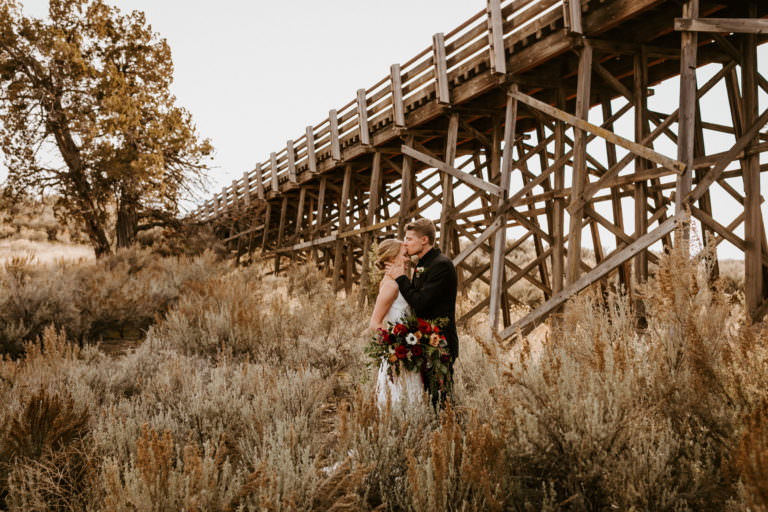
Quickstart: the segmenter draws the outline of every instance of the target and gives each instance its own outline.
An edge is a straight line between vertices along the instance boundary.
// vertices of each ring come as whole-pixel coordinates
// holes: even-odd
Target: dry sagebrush
[[[195,280],[177,275],[181,295],[138,348],[119,358],[106,357],[90,346],[80,350],[50,328],[40,344],[28,344],[26,356],[0,365],[0,398],[7,406],[2,412],[0,446],[10,477],[1,483],[5,507],[15,510],[416,510],[642,510],[759,509],[766,507],[768,425],[766,421],[768,348],[765,326],[743,326],[741,309],[717,286],[709,286],[699,265],[676,254],[666,257],[642,294],[648,328],[638,332],[635,312],[626,296],[588,293],[568,304],[559,327],[540,348],[521,340],[512,350],[484,337],[482,325],[461,333],[462,353],[456,367],[455,400],[440,413],[423,404],[376,407],[372,372],[362,355],[367,312],[357,309],[356,302],[334,294],[320,274],[310,267],[294,268],[287,277],[264,276],[262,268],[189,271]],[[39,439],[40,450],[17,448],[29,445],[12,439]],[[30,421],[30,433],[19,430],[20,418],[50,418]],[[60,430],[43,425],[61,425],[68,435],[52,435]],[[48,405],[35,415],[29,404]],[[54,475],[53,467],[69,468]]]

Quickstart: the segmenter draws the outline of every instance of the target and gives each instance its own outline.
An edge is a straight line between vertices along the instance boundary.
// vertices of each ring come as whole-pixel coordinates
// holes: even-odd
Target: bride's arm
[[[382,281],[370,321],[369,326],[372,332],[384,327],[383,322],[386,315],[398,294],[398,287],[396,282],[389,278],[384,277]]]

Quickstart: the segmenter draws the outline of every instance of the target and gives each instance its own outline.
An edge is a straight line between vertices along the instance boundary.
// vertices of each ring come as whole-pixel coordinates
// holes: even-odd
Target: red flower
[[[396,336],[402,336],[408,333],[408,329],[406,325],[398,323],[393,328],[393,334]]]
[[[407,357],[408,352],[408,348],[403,345],[398,345],[395,350],[395,353],[398,359],[403,359]]]
[[[438,333],[440,332],[440,330],[438,326],[434,326],[433,328],[433,332]]]
[[[429,323],[422,319],[418,319],[418,329],[424,334],[431,334],[432,330],[432,329]]]
[[[382,343],[387,345],[391,343],[391,335],[388,333],[384,333],[382,336]]]
[[[411,351],[412,355],[416,357],[420,357],[423,353],[423,350],[421,346],[417,344],[411,347]]]

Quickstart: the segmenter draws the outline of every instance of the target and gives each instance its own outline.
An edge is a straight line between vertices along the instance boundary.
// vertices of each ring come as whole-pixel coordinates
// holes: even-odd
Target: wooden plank
[[[393,120],[395,127],[403,128],[406,126],[403,99],[402,80],[400,66],[399,64],[392,64],[390,67],[390,85],[392,97]]]
[[[280,249],[282,245],[283,241],[283,237],[287,218],[287,214],[288,196],[284,195],[282,199],[277,239],[276,244],[276,249]],[[281,257],[279,252],[275,253],[274,273],[278,275],[280,268],[280,261]]]
[[[288,175],[289,183],[297,184],[297,180],[295,162],[295,156],[294,141],[291,139],[289,139],[286,144],[287,159],[288,165]]]
[[[575,116],[571,116],[574,120],[582,122],[587,118],[590,104],[592,67],[593,49],[588,43],[582,47],[579,59]],[[583,208],[579,206],[570,210],[569,229],[569,240],[566,275],[568,284],[574,282],[579,278],[581,259],[581,243]],[[586,134],[583,127],[574,130],[574,155],[571,202],[573,206],[579,199],[587,181],[586,166]]]
[[[568,32],[576,34],[583,34],[582,16],[581,7],[581,0],[563,0],[563,8],[565,19],[565,25],[568,31]]]
[[[270,186],[272,192],[279,192],[278,167],[277,160],[277,156],[276,152],[271,152],[270,156],[271,174],[271,188]]]
[[[309,171],[312,175],[317,173],[317,161],[315,149],[315,145],[314,130],[312,126],[306,126],[306,135],[308,166]]]
[[[674,18],[674,29],[677,31],[702,32],[727,33],[762,34],[768,34],[768,19],[752,18]]]
[[[516,97],[519,101],[544,113],[554,118],[564,121],[569,124],[580,129],[594,134],[617,145],[626,149],[632,153],[652,161],[678,174],[684,173],[685,167],[683,163],[660,154],[646,147],[636,143],[598,126],[560,110],[521,92],[517,92]]]
[[[511,326],[503,330],[500,336],[504,339],[509,338],[520,332],[524,335],[531,331],[537,323],[542,321],[552,312],[567,301],[568,299],[602,278],[633,257],[639,252],[645,250],[651,245],[674,230],[677,224],[676,217],[671,217],[654,230],[642,236],[626,247],[606,259],[592,270],[570,284],[543,304]]]
[[[347,222],[348,209],[352,175],[352,169],[350,165],[346,165],[344,175],[342,188],[338,207],[339,213],[339,217],[338,221],[339,231],[343,231],[346,226]],[[334,254],[334,264],[332,276],[333,289],[338,290],[339,279],[341,270],[343,243],[339,240],[336,244]]]
[[[262,235],[261,252],[262,256],[266,253],[268,237],[269,230],[271,219],[272,203],[267,203],[266,211],[265,215],[264,228]]]
[[[562,290],[564,282],[565,266],[564,233],[564,221],[565,201],[563,197],[554,197],[553,225],[551,229],[553,240],[553,247],[551,267],[551,277],[553,293],[555,294]],[[565,123],[557,119],[554,130],[555,140],[555,157],[558,161],[564,157],[565,147]],[[565,187],[565,170],[563,166],[559,166],[555,172],[554,181],[554,191],[562,193]],[[565,106],[565,93],[561,86],[556,92],[556,105],[562,110]]]
[[[444,33],[437,33],[433,35],[433,53],[434,69],[436,97],[439,104],[450,104],[450,92],[448,80]]]
[[[329,112],[329,119],[331,142],[331,157],[333,161],[337,162],[341,161],[341,155],[339,135],[338,115],[336,109],[331,109]]]
[[[412,148],[406,145],[401,145],[401,152],[405,155],[409,156],[426,164],[431,167],[436,168],[455,177],[476,188],[481,189],[490,194],[497,195],[501,195],[501,188],[495,184],[484,181],[468,173],[461,171],[438,160],[433,157]]]
[[[487,20],[488,30],[489,52],[490,68],[492,73],[502,75],[506,74],[506,59],[504,45],[504,38],[503,19],[501,11],[501,0],[487,0]]]
[[[517,84],[511,84],[507,93],[505,109],[502,163],[501,172],[501,190],[496,207],[502,226],[494,235],[493,252],[491,260],[491,278],[489,302],[489,325],[492,333],[496,332],[498,328],[499,313],[504,275],[506,236],[506,216],[503,212],[505,200],[509,191],[514,154],[513,152],[517,120],[518,104],[515,94],[518,90]]]
[[[366,89],[362,88],[357,90],[357,114],[358,128],[360,143],[365,146],[369,146],[371,143],[370,133],[368,123],[367,103],[366,96]]]

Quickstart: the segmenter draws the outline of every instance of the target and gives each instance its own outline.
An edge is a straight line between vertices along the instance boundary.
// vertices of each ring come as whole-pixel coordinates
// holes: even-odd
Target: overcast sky
[[[485,0],[337,0],[251,1],[217,0],[110,0],[124,10],[143,10],[154,31],[169,40],[175,67],[173,90],[180,104],[191,111],[201,135],[212,139],[216,152],[211,173],[211,192],[216,191],[285,146],[286,139],[298,139],[304,132],[304,127],[326,118],[329,109],[340,107],[354,98],[356,89],[370,86],[388,74],[390,63],[402,63],[430,45],[432,33],[449,31],[487,5]],[[731,124],[724,86],[701,99],[705,121]],[[677,107],[678,91],[676,79],[656,87],[649,103],[651,109],[669,113]],[[26,14],[43,17],[47,14],[48,0],[22,0]],[[708,132],[707,152],[727,150],[733,139]],[[759,69],[768,77],[768,44],[759,49]],[[631,116],[615,127],[628,135],[633,131]],[[712,66],[699,72],[700,85],[717,70]],[[739,252],[724,244],[722,257],[740,256]],[[655,148],[674,158],[676,147],[669,145]],[[762,176],[762,195],[768,196],[768,176]],[[592,109],[590,121],[600,122],[599,109]],[[766,107],[766,95],[760,92],[761,110]],[[600,152],[603,145],[595,141],[594,151]],[[723,208],[739,207],[723,201]],[[768,213],[768,204],[764,204],[764,218]],[[632,225],[631,217],[624,221]]]

